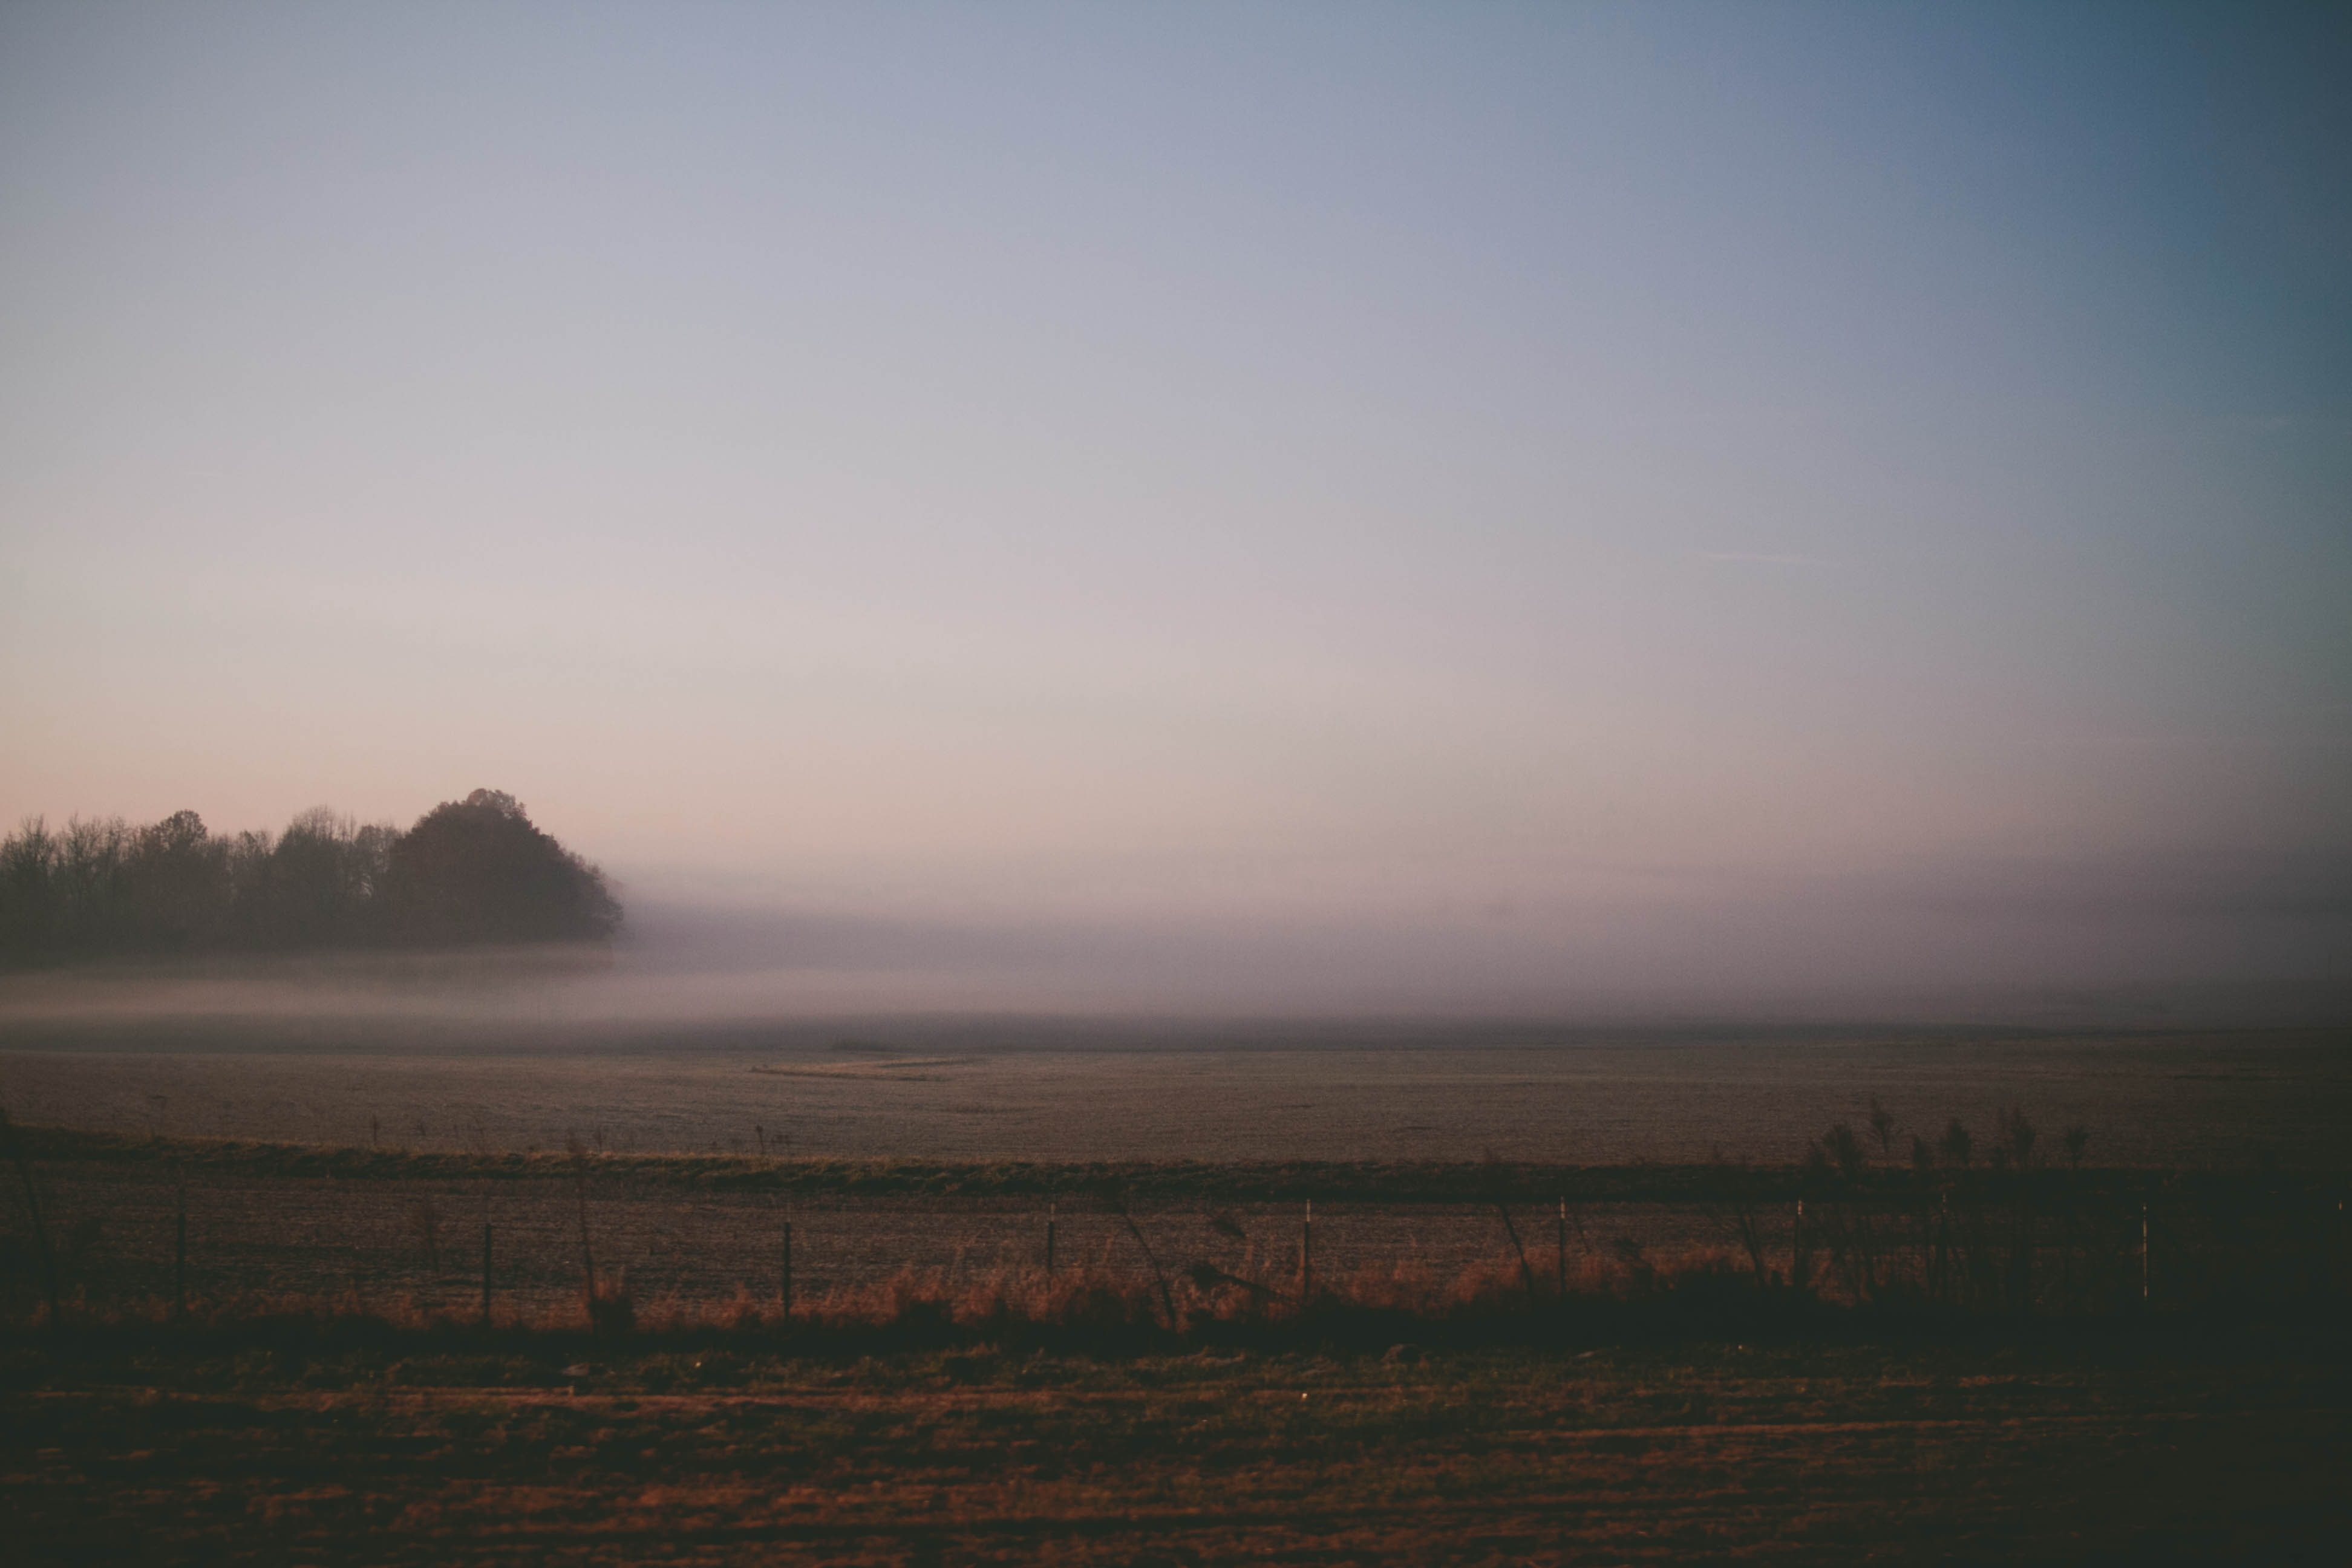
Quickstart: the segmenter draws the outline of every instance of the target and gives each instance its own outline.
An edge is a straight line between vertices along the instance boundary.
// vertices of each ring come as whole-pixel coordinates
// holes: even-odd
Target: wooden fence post
[[[1566,1244],[1568,1230],[1568,1218],[1566,1200],[1563,1195],[1559,1198],[1557,1224],[1556,1254],[1557,1293],[1564,1301],[1568,1294],[1567,1284]]]
[[[37,1187],[21,1137],[4,1110],[0,1110],[0,1141],[5,1141],[22,1184],[27,1213],[45,1283],[51,1331],[61,1333],[63,1329],[57,1255],[40,1209]]]
[[[1304,1219],[1302,1223],[1300,1300],[1303,1307],[1311,1298],[1313,1288],[1312,1232],[1312,1203],[1310,1199],[1306,1201]]]
[[[184,1173],[178,1184],[175,1215],[174,1278],[174,1320],[184,1322],[187,1316],[186,1263],[187,1259],[187,1223]]]

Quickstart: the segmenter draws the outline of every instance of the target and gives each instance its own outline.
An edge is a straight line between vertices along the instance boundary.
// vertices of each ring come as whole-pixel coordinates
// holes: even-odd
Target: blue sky
[[[1420,996],[1567,1005],[1611,973],[1694,984],[1753,946],[1737,985],[1824,980],[1892,906],[1975,910],[1969,942],[1923,928],[1872,964],[1916,980],[2032,971],[1935,954],[2032,947],[2066,974],[2338,969],[2344,927],[2157,936],[2132,924],[2346,864],[2352,805],[2352,24],[2327,6],[29,6],[0,17],[0,815],[200,812],[222,827],[278,821],[314,803],[401,820],[481,784],[509,790],[651,900],[722,900],[878,920],[1271,931],[1385,973],[1405,948],[1429,956]],[[2053,901],[2086,914],[2054,945],[2014,922]],[[1708,931],[1613,946],[1595,931]]]

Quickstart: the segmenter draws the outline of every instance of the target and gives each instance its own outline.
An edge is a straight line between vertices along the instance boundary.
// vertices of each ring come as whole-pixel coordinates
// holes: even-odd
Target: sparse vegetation
[[[250,1279],[194,1306],[194,1318],[218,1323],[246,1312],[357,1314],[409,1331],[474,1320],[468,1280],[446,1277],[442,1207],[467,1191],[531,1219],[509,1233],[514,1277],[499,1286],[502,1321],[558,1330],[573,1321],[609,1339],[642,1332],[772,1327],[779,1199],[823,1201],[855,1220],[856,1269],[802,1283],[794,1332],[1051,1340],[1076,1323],[1145,1343],[1308,1338],[1558,1341],[1596,1335],[1841,1332],[2053,1319],[2126,1323],[2147,1310],[2305,1317],[2344,1306],[2348,1259],[2333,1187],[2274,1172],[2154,1173],[2042,1163],[2030,1122],[2009,1113],[1986,1165],[1874,1162],[1900,1141],[1832,1127],[1793,1168],[1334,1163],[1066,1165],[804,1163],[737,1155],[600,1155],[577,1137],[559,1154],[495,1156],[137,1138],[34,1127],[14,1135],[24,1215],[0,1252],[0,1304],[16,1322],[163,1317],[160,1195],[146,1234],[111,1237],[144,1260],[118,1268],[104,1303],[83,1288],[50,1308],[60,1268],[35,1223],[35,1163],[65,1190],[183,1189],[186,1173],[236,1191],[247,1258],[274,1277],[266,1213],[272,1203],[308,1212],[383,1192],[399,1217],[379,1249],[323,1269],[315,1243],[284,1248],[294,1276]],[[1005,1260],[1006,1219],[1049,1202],[1126,1246],[1045,1275],[1043,1258]],[[604,1227],[629,1240],[622,1255],[700,1283],[648,1302],[625,1268],[600,1259]],[[1339,1204],[1345,1253],[1309,1267],[1296,1203]],[[1383,1254],[1365,1229],[1423,1231],[1435,1222],[1455,1237],[1442,1252]],[[572,1238],[571,1318],[545,1243],[551,1191]],[[1531,1245],[1513,1212],[1550,1192],[1560,1209],[1556,1234]],[[964,1256],[983,1220],[994,1255]],[[322,1216],[305,1223],[359,1235],[365,1227]],[[184,1290],[185,1259],[174,1258],[171,1299]],[[367,1298],[343,1278],[363,1272],[378,1285]],[[1585,1233],[1588,1214],[1608,1226],[1599,1247]]]

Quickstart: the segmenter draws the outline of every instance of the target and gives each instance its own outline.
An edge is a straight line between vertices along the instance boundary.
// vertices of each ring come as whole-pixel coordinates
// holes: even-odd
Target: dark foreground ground
[[[2338,1331],[2349,1267],[2341,1171],[2074,1168],[2061,1140],[1924,1172],[1880,1148],[1837,1167],[1395,1163],[845,1163],[754,1153],[610,1154],[291,1145],[19,1126],[9,1138],[0,1222],[0,1563],[528,1563],[2352,1562],[2352,1353]],[[596,1340],[581,1294],[593,1276],[639,1311]],[[794,1226],[794,1320],[775,1321],[785,1223]],[[480,1322],[482,1225],[497,1233],[494,1311]],[[1313,1199],[1317,1292],[1304,1309],[1305,1202]],[[1062,1285],[1043,1284],[1039,1242],[1057,1223]]]
[[[2311,1331],[2198,1333],[2178,1328],[2025,1340],[1341,1355],[1213,1353],[1100,1361],[966,1351],[825,1362],[714,1347],[592,1351],[559,1341],[468,1347],[442,1338],[303,1352],[126,1335],[58,1344],[19,1334],[0,1350],[0,1537],[10,1563],[1465,1563],[1769,1561],[2345,1562],[2352,1555],[2352,1358]]]

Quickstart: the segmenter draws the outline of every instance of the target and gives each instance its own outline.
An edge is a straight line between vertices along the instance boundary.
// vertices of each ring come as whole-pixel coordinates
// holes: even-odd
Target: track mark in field
[[[975,1056],[866,1059],[838,1063],[758,1064],[748,1069],[754,1074],[773,1077],[872,1081],[940,1081],[944,1075],[943,1069],[971,1066],[981,1060]]]

